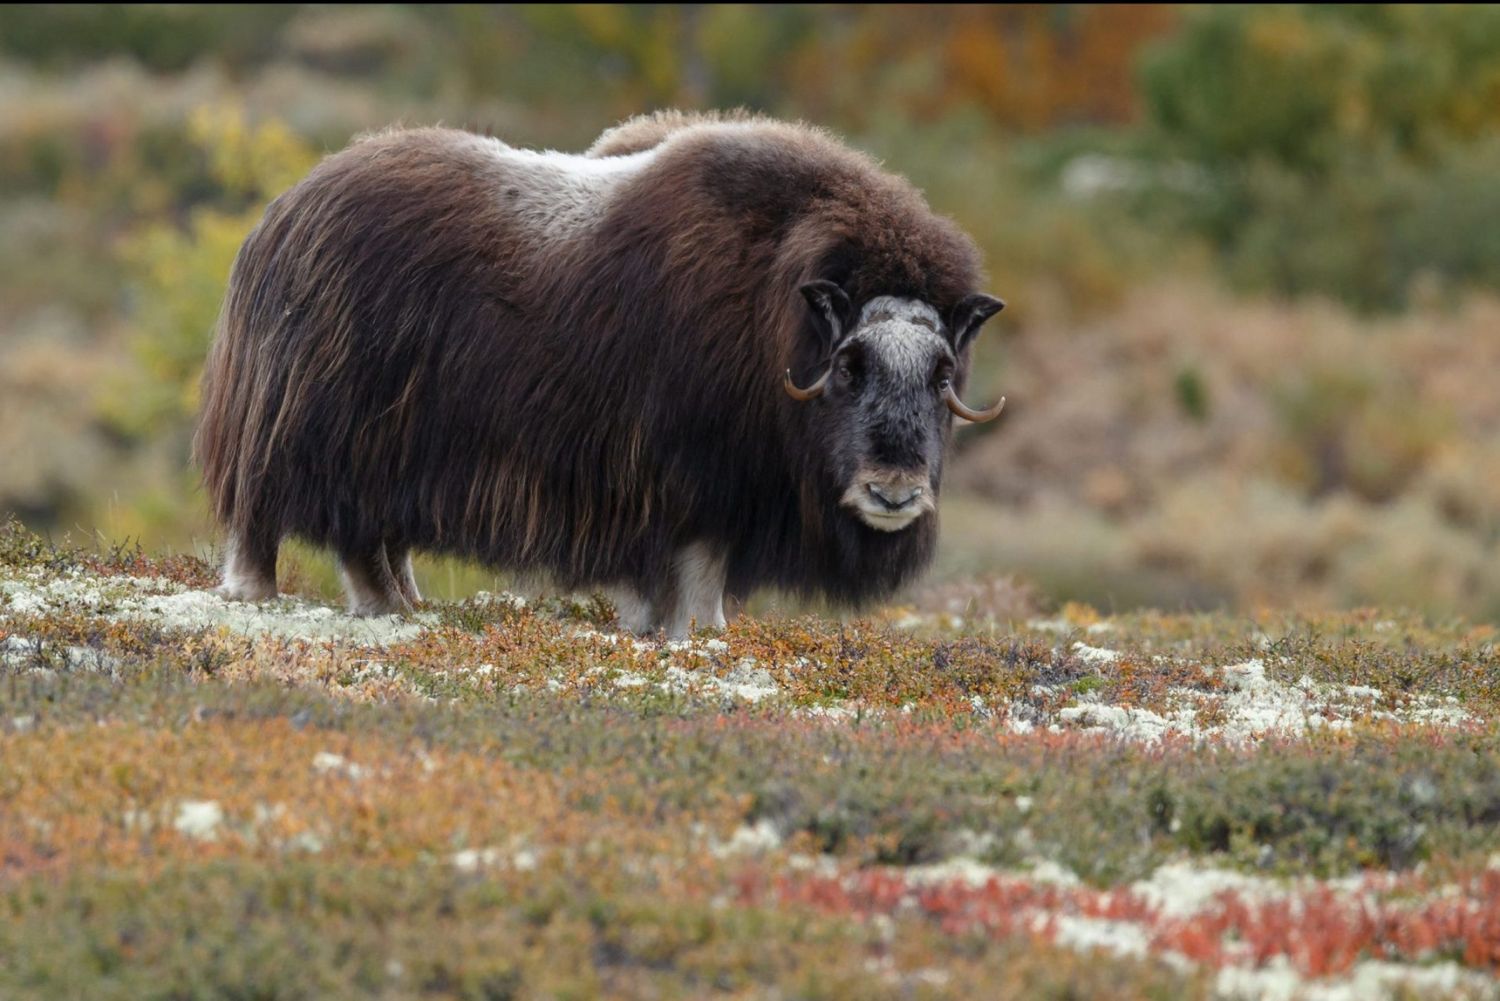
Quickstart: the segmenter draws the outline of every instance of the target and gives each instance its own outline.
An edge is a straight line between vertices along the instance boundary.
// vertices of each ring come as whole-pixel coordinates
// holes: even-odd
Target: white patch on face
[[[928,512],[935,510],[933,491],[924,474],[894,473],[871,469],[860,472],[841,498],[841,504],[854,511],[865,524],[880,531],[895,532],[904,529]],[[881,491],[889,498],[905,498],[905,503],[894,511],[871,492],[872,487]]]
[[[930,305],[920,300],[882,295],[866,302],[851,338],[866,345],[879,356],[887,368],[905,378],[925,378],[934,356],[948,350],[947,340],[941,335],[942,323],[937,311]]]
[[[867,501],[861,500],[857,506],[857,512],[860,520],[870,527],[880,531],[894,533],[905,529],[920,517],[921,512],[896,514],[871,509]]]
[[[535,237],[548,242],[567,240],[589,230],[602,215],[614,190],[646,169],[657,158],[659,147],[624,156],[597,157],[513,148],[495,138],[475,136],[475,140],[504,167],[504,175],[496,194]]]

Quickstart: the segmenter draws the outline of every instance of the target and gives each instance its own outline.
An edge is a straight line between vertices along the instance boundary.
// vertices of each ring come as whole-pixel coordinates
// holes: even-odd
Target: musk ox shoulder
[[[419,601],[409,558],[414,549],[460,554],[506,570],[549,574],[565,586],[607,589],[630,629],[684,635],[692,625],[723,625],[723,596],[771,586],[851,604],[890,593],[929,563],[937,534],[936,500],[955,418],[992,419],[960,402],[975,332],[1003,303],[981,291],[977,250],[951,221],[932,212],[916,188],[818,129],[760,118],[662,113],[612,128],[584,156],[526,150],[462,131],[423,127],[360,138],[272,202],[237,256],[206,370],[195,451],[215,513],[228,533],[222,594],[247,601],[274,596],[277,547],[289,535],[334,549],[354,613],[400,611]]]

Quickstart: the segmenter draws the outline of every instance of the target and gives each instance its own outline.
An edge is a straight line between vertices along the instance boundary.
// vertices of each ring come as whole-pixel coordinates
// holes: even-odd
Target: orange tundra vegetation
[[[600,851],[646,857],[671,855],[673,867],[693,858],[688,819],[722,832],[731,827],[737,804],[727,796],[716,810],[704,802],[692,815],[639,799],[641,791],[607,766],[541,770],[506,761],[502,754],[453,751],[366,734],[336,736],[280,719],[247,722],[207,714],[172,730],[122,723],[14,734],[4,740],[5,777],[0,783],[0,853],[11,876],[42,869],[67,870],[99,865],[155,868],[175,860],[232,856],[271,859],[307,852],[361,863],[406,864],[423,860],[446,863],[470,849],[469,867],[488,861],[500,868],[552,865]],[[640,825],[641,809],[650,808],[656,823]]]

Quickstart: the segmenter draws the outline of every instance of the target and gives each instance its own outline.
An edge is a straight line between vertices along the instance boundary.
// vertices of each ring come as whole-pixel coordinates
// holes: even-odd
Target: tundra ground
[[[1008,622],[983,614],[886,609],[863,621],[745,618],[690,643],[655,643],[616,634],[604,602],[484,595],[401,619],[355,620],[305,599],[230,605],[204,593],[210,568],[190,560],[56,550],[12,525],[0,532],[0,995],[7,997],[1223,997],[1246,998],[1495,997],[1500,957],[1500,658],[1492,628],[1366,612],[1323,617],[1101,616],[1082,606]]]

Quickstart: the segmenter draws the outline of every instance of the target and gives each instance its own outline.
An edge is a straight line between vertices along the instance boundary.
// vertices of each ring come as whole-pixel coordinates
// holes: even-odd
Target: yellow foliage
[[[200,107],[189,118],[189,134],[193,142],[208,155],[213,178],[229,193],[259,200],[267,199],[292,185],[310,170],[317,160],[316,153],[283,123],[275,119],[252,125],[246,122],[242,108],[221,105]]]
[[[193,209],[185,227],[168,220],[153,222],[127,239],[122,253],[136,274],[140,297],[133,325],[132,352],[139,367],[106,397],[105,413],[121,430],[138,435],[156,435],[185,427],[197,410],[199,378],[230,270],[240,245],[259,219],[263,203],[297,181],[317,161],[313,149],[279,121],[249,124],[238,107],[216,106],[199,108],[191,117],[189,135],[208,160],[211,175],[222,191],[220,203]]]
[[[1061,617],[1065,620],[1080,627],[1092,625],[1101,621],[1101,617],[1097,610],[1085,603],[1072,601],[1065,603],[1061,611]]]

